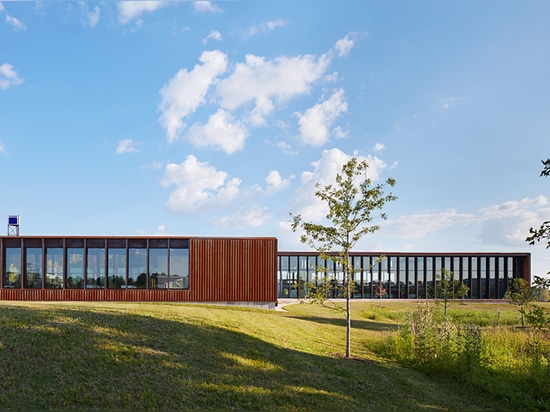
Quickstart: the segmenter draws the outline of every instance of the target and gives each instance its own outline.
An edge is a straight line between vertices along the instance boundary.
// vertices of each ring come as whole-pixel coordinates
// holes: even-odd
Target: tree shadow
[[[192,318],[163,318],[108,309],[44,306],[32,308],[15,305],[2,305],[0,315],[0,409],[21,410],[251,410],[337,410],[358,411],[381,410],[452,410],[456,405],[465,404],[464,396],[457,395],[419,373],[375,362],[356,362],[316,355],[275,345],[238,331],[202,323]],[[354,327],[375,328],[377,323],[357,321]],[[340,321],[306,318],[304,320],[341,325]],[[391,387],[392,396],[380,393]],[[484,409],[479,405],[472,405],[472,410]]]

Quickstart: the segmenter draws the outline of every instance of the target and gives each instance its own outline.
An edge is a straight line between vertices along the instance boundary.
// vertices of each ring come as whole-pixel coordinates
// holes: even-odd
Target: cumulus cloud
[[[267,184],[267,192],[275,192],[283,189],[289,185],[290,181],[287,179],[283,179],[278,171],[272,170],[265,179],[265,181]]]
[[[339,57],[347,57],[349,54],[354,45],[355,41],[355,35],[353,34],[351,35],[347,35],[342,39],[339,40],[335,43],[334,48],[336,52]]]
[[[284,56],[277,56],[271,59],[251,54],[246,55],[243,62],[229,64],[225,54],[217,50],[203,52],[199,59],[200,63],[191,70],[183,68],[160,90],[161,97],[159,121],[165,130],[169,143],[177,140],[187,126],[186,120],[200,108],[208,105],[212,113],[206,125],[196,121],[187,133],[188,141],[199,147],[207,146],[220,148],[230,154],[241,149],[250,129],[265,125],[268,116],[280,109],[292,99],[309,93],[316,84],[323,82],[328,67],[336,54],[333,46],[327,53],[317,56],[307,54],[290,57]],[[334,92],[331,97],[306,111],[300,118],[301,135],[306,143],[320,145],[328,141],[329,137],[341,138],[346,136],[346,131],[339,126],[331,129],[334,122],[347,108],[343,88]],[[349,39],[343,39],[337,48],[340,54],[351,47]],[[219,32],[213,31],[203,40],[214,39],[221,39]],[[269,30],[279,26],[284,22],[277,20],[267,23]],[[227,72],[227,67],[231,67],[231,71]],[[240,122],[235,121],[238,115]],[[227,130],[219,129],[228,126]]]
[[[165,169],[165,175],[161,185],[168,187],[172,185],[177,186],[170,195],[167,206],[171,212],[196,214],[211,209],[222,209],[228,205],[238,194],[241,181],[236,178],[230,178],[226,172],[217,170],[206,162],[199,162],[195,156],[189,155],[183,163],[179,164],[169,163]]]
[[[124,139],[120,140],[116,150],[116,154],[132,153],[141,151],[137,148],[137,143],[135,142],[131,139]]]
[[[323,187],[330,184],[334,184],[336,174],[341,173],[342,164],[343,165],[353,157],[336,148],[328,150],[324,150],[321,155],[320,159],[312,163],[313,171],[305,171],[300,175],[301,183],[300,187],[296,191],[293,209],[295,214],[301,214],[307,220],[317,221],[322,220],[328,211],[326,204],[318,199],[314,194],[316,191],[315,183],[319,183]],[[380,179],[380,174],[386,167],[386,163],[380,159],[374,156],[369,155],[367,156],[356,156],[359,161],[366,161],[369,166],[367,171],[368,177],[373,181]]]
[[[19,77],[13,65],[7,63],[3,63],[5,64],[0,65],[0,89],[6,90],[13,85],[18,85],[23,83],[23,79]]]
[[[160,121],[167,133],[169,142],[176,140],[180,130],[185,127],[183,119],[194,111],[205,102],[205,97],[209,89],[215,81],[217,77],[226,71],[227,63],[227,58],[225,54],[219,51],[204,51],[199,59],[202,65],[197,64],[192,70],[182,69],[164,86],[160,92],[162,99],[159,110],[162,112]]]
[[[119,18],[119,22],[123,24],[127,23],[132,20],[137,19],[145,12],[151,12],[163,7],[170,3],[169,2],[161,1],[119,1],[118,4]]]
[[[195,147],[211,147],[218,148],[229,154],[231,154],[243,148],[245,140],[248,134],[247,130],[243,127],[241,123],[236,121],[230,113],[220,108],[216,113],[210,116],[207,124],[203,125],[199,123],[195,123],[189,130],[187,134],[187,138]]]
[[[218,41],[220,41],[222,40],[222,36],[220,32],[216,30],[212,30],[209,34],[209,35],[205,37],[202,41],[203,44],[206,44],[210,39]]]
[[[194,1],[193,4],[194,9],[199,12],[207,12],[214,13],[221,12],[221,9],[220,9],[210,1]]]
[[[304,55],[292,57],[279,57],[267,62],[265,58],[249,54],[245,58],[245,62],[237,64],[233,73],[227,78],[219,82],[217,92],[221,100],[222,107],[233,111],[246,103],[254,103],[251,120],[255,124],[263,124],[266,116],[275,109],[274,103],[288,100],[295,96],[308,92],[312,84],[320,78],[326,70],[330,60],[326,54],[318,58],[312,55]]]
[[[333,93],[330,98],[308,109],[303,115],[298,114],[299,118],[298,122],[300,130],[300,141],[304,144],[308,144],[314,146],[320,146],[328,142],[330,133],[329,128],[341,114],[347,112],[348,106],[344,96],[344,89],[339,89]],[[339,128],[336,133],[340,138],[341,131]]]

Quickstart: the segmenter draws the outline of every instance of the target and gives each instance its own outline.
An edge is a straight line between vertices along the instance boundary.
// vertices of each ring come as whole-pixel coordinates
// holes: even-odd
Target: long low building
[[[352,252],[351,257],[355,283],[353,298],[377,298],[425,299],[435,296],[436,276],[441,274],[443,267],[453,273],[454,279],[470,288],[463,298],[476,299],[502,299],[512,278],[524,278],[529,284],[531,280],[531,253],[446,253]],[[333,295],[337,296],[343,288],[337,286],[344,284],[344,274],[341,267],[330,260],[321,259],[316,252],[278,252],[278,298],[302,298],[306,296],[308,284],[318,284],[324,276],[334,282]]]
[[[339,297],[344,278],[343,269],[329,260],[322,260],[317,252],[279,252],[277,238],[140,237],[108,237],[0,236],[0,261],[2,272],[0,283],[0,300],[75,301],[148,301],[226,303],[273,307],[279,298],[305,298],[308,284],[318,283],[322,278],[330,279],[332,296]],[[433,297],[436,277],[444,267],[453,272],[455,278],[469,287],[469,292],[463,297],[473,299],[502,299],[511,279],[519,277],[530,281],[530,253],[393,253],[353,252],[350,257],[356,272],[353,298],[365,299],[380,298],[422,299]]]

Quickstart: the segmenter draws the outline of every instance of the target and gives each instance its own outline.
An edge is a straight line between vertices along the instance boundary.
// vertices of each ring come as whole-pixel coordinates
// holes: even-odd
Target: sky
[[[530,229],[550,219],[550,178],[540,177],[543,159],[550,157],[550,1],[471,1],[263,0],[237,1],[0,1],[0,215],[20,214],[20,235],[131,236],[135,235],[277,237],[280,251],[307,250],[290,228],[291,213],[321,224],[327,209],[315,196],[315,183],[330,184],[343,164],[354,156],[369,163],[369,176],[375,184],[394,177],[397,200],[386,205],[387,220],[378,219],[380,230],[365,237],[354,250],[389,252],[532,252],[532,274],[543,275],[550,270],[550,250],[524,242]]]

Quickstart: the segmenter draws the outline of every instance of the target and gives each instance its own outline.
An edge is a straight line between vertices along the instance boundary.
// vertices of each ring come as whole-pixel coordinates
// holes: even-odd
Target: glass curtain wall
[[[52,248],[48,247],[46,250],[46,265],[45,288],[63,288],[63,269],[64,265],[63,252],[63,248]]]
[[[84,286],[84,247],[68,247],[67,250],[67,282],[66,287],[70,289],[82,289]]]
[[[29,288],[42,288],[42,247],[26,247],[25,250],[25,262],[26,260],[25,269],[26,273],[25,278],[25,283],[24,287]]]

